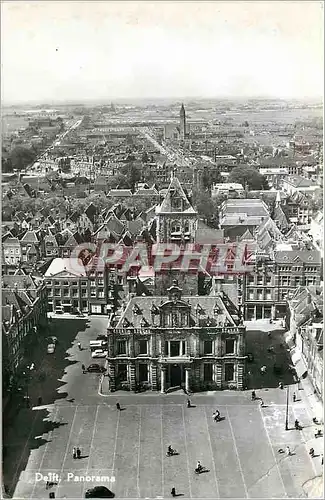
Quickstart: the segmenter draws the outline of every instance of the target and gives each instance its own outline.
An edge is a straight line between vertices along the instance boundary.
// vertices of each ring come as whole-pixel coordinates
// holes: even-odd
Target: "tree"
[[[10,158],[12,163],[12,167],[13,169],[22,170],[29,166],[30,164],[34,162],[36,158],[36,154],[32,149],[22,146],[16,146],[11,150],[10,154]]]
[[[213,227],[217,227],[217,207],[207,192],[203,192],[198,190],[194,190],[192,197],[192,202],[195,206],[198,213],[207,223]]]
[[[229,183],[238,183],[242,184],[244,188],[248,188],[250,190],[265,190],[269,189],[269,186],[266,177],[258,172],[254,167],[248,166],[240,166],[238,167],[234,167],[230,173],[228,180]]]
[[[214,168],[210,167],[205,167],[203,171],[201,181],[202,179],[202,184],[204,189],[210,189],[213,184],[222,182],[222,178],[218,170]]]

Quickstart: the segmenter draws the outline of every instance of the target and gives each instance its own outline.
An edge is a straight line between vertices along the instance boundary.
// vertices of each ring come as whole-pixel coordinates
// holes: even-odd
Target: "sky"
[[[323,1],[272,1],[182,2],[80,1],[3,1],[1,7],[1,90],[3,103],[102,100],[110,101],[118,98],[229,97],[249,97],[318,98],[323,95],[324,56],[323,51]]]

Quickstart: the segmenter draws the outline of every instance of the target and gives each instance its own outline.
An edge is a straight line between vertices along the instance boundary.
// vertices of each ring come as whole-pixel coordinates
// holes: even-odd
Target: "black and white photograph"
[[[323,498],[324,411],[323,406],[323,233],[324,1],[253,1],[1,0],[1,67],[2,283],[1,306],[2,334],[2,371],[1,498],[15,500],[104,498],[158,500]]]

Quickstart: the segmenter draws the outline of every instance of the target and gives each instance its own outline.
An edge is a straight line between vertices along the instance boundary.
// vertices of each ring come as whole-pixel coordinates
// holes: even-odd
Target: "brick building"
[[[67,259],[55,258],[45,273],[46,284],[48,293],[48,310],[52,312],[73,313],[80,312],[88,314],[107,314],[107,299],[108,293],[107,270],[88,270],[76,259],[71,258]]]

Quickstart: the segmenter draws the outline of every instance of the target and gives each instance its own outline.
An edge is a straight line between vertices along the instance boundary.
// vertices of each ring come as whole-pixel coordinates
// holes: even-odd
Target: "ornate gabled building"
[[[186,390],[213,389],[243,389],[244,381],[245,351],[245,327],[242,322],[240,310],[221,292],[214,296],[196,296],[184,297],[176,282],[167,291],[167,296],[153,297],[132,297],[119,316],[111,319],[108,329],[108,371],[112,390],[127,386],[132,390],[140,384],[148,385],[154,390],[165,392],[168,388],[180,386]]]
[[[185,390],[223,389],[227,388],[244,389],[245,355],[245,327],[242,321],[241,309],[236,306],[223,291],[218,291],[211,295],[198,295],[198,282],[202,273],[197,267],[186,271],[176,262],[165,272],[153,270],[154,296],[131,296],[114,315],[110,317],[108,328],[108,371],[111,390],[125,387],[134,390],[140,383],[162,392],[172,387],[181,387]],[[158,243],[174,243],[182,246],[186,243],[195,243],[198,217],[181,186],[178,179],[174,176],[163,201],[156,211]]]

